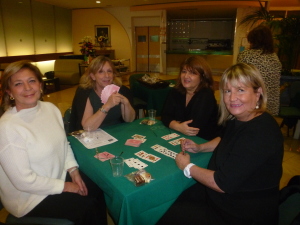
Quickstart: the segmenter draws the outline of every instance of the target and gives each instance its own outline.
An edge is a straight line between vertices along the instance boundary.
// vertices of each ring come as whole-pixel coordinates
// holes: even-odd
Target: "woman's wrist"
[[[73,167],[68,170],[69,174],[70,174],[75,171],[78,170],[78,167]]]

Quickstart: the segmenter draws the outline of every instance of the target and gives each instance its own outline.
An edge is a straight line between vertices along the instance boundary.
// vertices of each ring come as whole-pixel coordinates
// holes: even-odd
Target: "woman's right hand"
[[[200,151],[199,145],[197,144],[193,141],[189,139],[185,139],[181,141],[181,148],[183,152],[187,151],[192,153],[196,153]]]
[[[64,187],[63,192],[70,192],[79,194],[83,196],[85,195],[80,189],[79,185],[76,184],[72,182],[65,182],[65,183]]]

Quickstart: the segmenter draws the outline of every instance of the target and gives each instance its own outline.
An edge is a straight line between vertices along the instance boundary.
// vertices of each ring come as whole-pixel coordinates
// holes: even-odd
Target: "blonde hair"
[[[228,120],[233,118],[234,116],[230,114],[224,102],[223,97],[223,93],[225,88],[228,83],[236,87],[238,83],[241,83],[248,87],[254,88],[253,89],[256,94],[259,88],[261,88],[262,92],[259,98],[258,103],[258,109],[253,109],[258,113],[266,111],[267,95],[265,85],[262,77],[258,69],[254,66],[249,64],[243,63],[239,63],[232,66],[225,70],[221,78],[219,86],[220,92],[220,97],[219,112],[220,110],[219,124],[224,124]]]
[[[14,107],[15,105],[15,100],[12,100],[6,90],[10,90],[9,83],[10,85],[11,77],[18,72],[23,69],[27,69],[33,72],[38,81],[43,85],[43,82],[42,75],[38,67],[34,66],[29,60],[20,60],[22,61],[17,61],[12,63],[7,66],[3,73],[1,77],[1,106],[2,106],[4,110],[6,110],[10,107]],[[42,92],[41,95],[40,99],[42,99]]]
[[[100,70],[101,70],[106,62],[108,62],[111,67],[113,71],[113,84],[114,84],[121,87],[122,83],[121,78],[117,77],[118,73],[112,61],[107,57],[101,56],[99,56],[94,59],[91,62],[83,75],[80,80],[80,87],[84,88],[85,89],[91,88],[95,89],[96,81],[91,78],[91,74],[95,74]]]

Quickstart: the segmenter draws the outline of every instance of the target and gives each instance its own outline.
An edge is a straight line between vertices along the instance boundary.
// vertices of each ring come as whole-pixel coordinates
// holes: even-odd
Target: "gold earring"
[[[40,90],[41,94],[43,94],[43,90],[41,88]]]
[[[10,96],[10,98],[9,96],[10,100],[14,100],[14,97]]]

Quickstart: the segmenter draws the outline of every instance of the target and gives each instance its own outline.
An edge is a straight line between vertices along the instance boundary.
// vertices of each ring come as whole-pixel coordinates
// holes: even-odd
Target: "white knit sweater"
[[[3,115],[0,120],[0,194],[1,200],[5,208],[12,214],[17,217],[24,216],[29,212],[48,195],[58,194],[63,191],[67,169],[78,165],[64,133],[63,123],[60,111],[51,103],[39,101],[36,107],[28,109],[24,109],[17,112],[15,107],[8,109]]]

